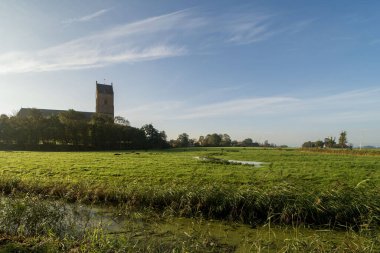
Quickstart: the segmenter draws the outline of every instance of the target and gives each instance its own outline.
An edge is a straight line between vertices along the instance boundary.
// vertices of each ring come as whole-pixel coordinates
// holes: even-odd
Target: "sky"
[[[300,146],[305,141],[314,141],[331,136],[338,138],[341,131],[347,131],[348,141],[356,146],[363,145],[380,146],[380,28],[379,1],[333,0],[304,1],[294,0],[209,1],[147,0],[104,1],[92,0],[73,1],[45,0],[1,0],[0,5],[0,113],[14,115],[22,107],[86,111],[95,111],[95,82],[113,83],[115,95],[115,115],[124,116],[135,128],[151,123],[155,128],[165,131],[170,140],[185,132],[194,138],[211,133],[228,133],[234,141],[249,138],[259,142],[269,141],[278,145]]]

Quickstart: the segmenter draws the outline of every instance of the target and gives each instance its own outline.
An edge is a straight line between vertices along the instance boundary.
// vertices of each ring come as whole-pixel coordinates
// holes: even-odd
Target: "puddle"
[[[16,196],[9,197],[0,195],[0,212],[1,210],[0,220],[5,219],[16,227],[19,226],[18,220],[27,221],[28,223],[36,222],[41,219],[43,213],[44,218],[41,222],[52,224],[52,220],[59,227],[72,227],[80,231],[93,228],[101,228],[105,229],[109,232],[119,232],[123,230],[127,219],[135,223],[139,223],[138,219],[134,219],[130,214],[128,218],[125,213],[112,207],[87,205],[76,203],[69,203],[59,200],[49,200],[27,196],[26,197]],[[15,212],[18,217],[13,217]]]
[[[236,164],[248,165],[252,165],[256,167],[261,167],[266,164],[269,164],[265,162],[249,161],[233,160],[227,160],[228,162]]]
[[[71,204],[66,204],[66,210],[70,211],[67,213],[74,212],[77,216],[81,217],[82,222],[76,222],[79,228],[86,227],[100,227],[107,230],[109,232],[114,233],[118,233],[124,231],[125,225],[127,219],[126,216],[116,211],[111,208],[103,207],[91,206]],[[85,221],[85,224],[82,223]]]
[[[232,164],[249,165],[254,166],[257,168],[259,168],[270,163],[264,162],[252,161],[234,160],[228,160],[217,158],[205,157],[201,157],[197,156],[193,158],[202,161],[212,162],[219,163]]]

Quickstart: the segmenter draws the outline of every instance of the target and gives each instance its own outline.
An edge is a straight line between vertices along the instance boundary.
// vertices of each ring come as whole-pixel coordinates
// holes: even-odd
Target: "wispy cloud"
[[[242,45],[249,44],[267,39],[280,31],[272,28],[272,16],[254,13],[244,14],[234,13],[228,16],[223,15],[208,17],[198,12],[194,9],[186,9],[180,11],[148,18],[131,23],[114,26],[110,29],[101,31],[76,39],[35,51],[17,51],[0,54],[0,74],[82,69],[100,67],[118,63],[126,63],[153,60],[170,57],[181,56],[195,51],[203,45],[205,41],[211,41],[210,47],[219,48],[226,43],[234,45]],[[86,16],[70,20],[66,22],[85,22],[105,14],[110,9],[104,9]]]
[[[169,138],[176,138],[179,130],[188,132],[195,137],[206,133],[219,132],[229,133],[233,138],[242,139],[250,137],[260,141],[268,139],[277,143],[284,143],[298,146],[307,140],[315,140],[328,136],[333,136],[343,129],[349,131],[349,142],[357,143],[362,142],[378,146],[379,140],[375,138],[380,122],[380,99],[380,88],[373,87],[371,88],[338,92],[319,96],[312,96],[312,91],[308,94],[293,96],[279,96],[257,97],[229,100],[224,102],[208,103],[201,105],[190,100],[184,101],[162,101],[131,108],[120,114],[125,116],[135,124],[144,124],[148,122],[167,130],[173,135]],[[368,138],[359,138],[360,133],[358,129],[372,129],[367,132]]]
[[[251,44],[267,40],[273,37],[285,34],[292,35],[299,33],[307,29],[315,20],[313,19],[308,19],[291,22],[287,22],[285,26],[281,21],[281,17],[272,13],[258,12],[250,11],[248,12],[238,13],[231,16],[225,16],[221,17],[223,21],[223,31],[226,35],[226,42],[238,45],[244,45]]]
[[[73,18],[62,21],[63,24],[70,24],[78,22],[87,22],[91,20],[101,16],[108,12],[109,12],[110,9],[103,9],[101,10],[100,10],[91,14],[76,18]]]
[[[334,102],[332,101],[344,102],[348,104],[349,106],[350,102],[354,102],[354,104],[360,102],[365,102],[369,101],[373,102],[373,101],[380,92],[380,88],[367,88],[365,89],[360,89],[341,92],[342,93],[333,94],[323,97],[322,97],[317,100],[322,100],[323,102],[327,101]],[[376,101],[380,102],[377,98]],[[354,99],[358,101],[353,101]]]
[[[284,32],[291,34],[296,34],[301,32],[305,30],[312,25],[315,21],[315,19],[305,19],[307,20],[302,20],[294,23],[292,24],[288,27],[284,29]]]
[[[186,111],[178,117],[184,119],[207,118],[212,118],[224,116],[236,117],[255,116],[262,116],[269,115],[281,118],[286,117],[291,117],[295,118],[300,117],[304,120],[311,119],[326,122],[331,121],[333,118],[335,121],[344,120],[345,122],[354,121],[354,122],[368,120],[372,121],[380,118],[380,111],[376,108],[380,108],[380,88],[372,88],[370,89],[364,89],[348,91],[314,98],[306,97],[287,97],[281,96],[241,99],[200,106]]]
[[[271,28],[270,17],[269,15],[264,15],[254,14],[250,13],[250,14],[241,15],[237,18],[233,18],[227,21],[227,24],[225,25],[227,34],[227,42],[241,45],[254,43],[260,41],[267,39],[277,33]]]
[[[132,23],[117,26],[111,29],[103,31],[61,44],[34,52],[11,52],[0,55],[0,74],[10,73],[36,72],[62,70],[81,69],[105,66],[111,64],[125,62],[133,62],[157,59],[182,55],[186,53],[186,47],[172,43],[169,34],[177,29],[192,29],[191,25],[194,25],[188,17],[189,13],[186,11],[180,11],[165,15],[153,17]]]
[[[206,118],[224,116],[231,116],[253,114],[266,114],[276,112],[280,109],[284,109],[284,107],[298,102],[298,99],[289,97],[266,97],[262,98],[254,98],[233,100],[229,101],[201,106],[192,109],[177,117],[183,119]]]

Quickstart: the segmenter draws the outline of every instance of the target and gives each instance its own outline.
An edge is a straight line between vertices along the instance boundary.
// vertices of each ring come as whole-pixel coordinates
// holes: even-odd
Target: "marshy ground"
[[[380,221],[380,152],[353,151],[335,152],[313,152],[296,149],[212,148],[196,149],[177,149],[168,151],[136,152],[84,152],[71,153],[59,152],[0,152],[0,188],[3,194],[0,219],[4,222],[15,216],[13,223],[1,227],[0,249],[8,249],[51,251],[102,252],[107,251],[118,252],[261,252],[378,252],[380,245],[379,227]],[[219,162],[230,160],[264,162],[262,167],[232,163]],[[207,161],[193,159],[197,156],[215,158]],[[45,214],[46,220],[39,224],[41,212]],[[63,208],[68,205],[76,208]]]

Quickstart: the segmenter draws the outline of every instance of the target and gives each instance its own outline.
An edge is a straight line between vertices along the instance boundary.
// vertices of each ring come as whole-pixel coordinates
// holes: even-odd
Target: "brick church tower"
[[[96,81],[96,113],[97,113],[110,116],[110,117],[114,118],[114,95],[112,83],[109,85],[105,84],[101,84]]]

